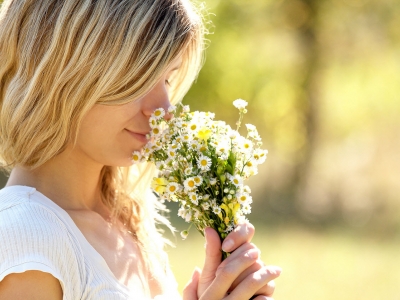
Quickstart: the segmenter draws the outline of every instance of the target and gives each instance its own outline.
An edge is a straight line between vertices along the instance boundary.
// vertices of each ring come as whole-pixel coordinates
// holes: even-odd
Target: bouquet
[[[189,229],[181,232],[182,238],[186,238],[193,223],[201,234],[206,227],[212,227],[219,233],[221,241],[240,223],[247,221],[246,217],[251,211],[252,198],[250,194],[250,188],[242,182],[256,173],[258,165],[264,162],[268,151],[260,149],[262,142],[255,126],[246,123],[247,133],[246,137],[239,135],[239,129],[246,110],[247,102],[239,98],[232,103],[239,111],[239,119],[235,130],[223,121],[214,121],[214,113],[197,111],[191,112],[189,106],[180,104],[179,108],[172,105],[167,111],[173,116],[169,119],[164,119],[165,111],[161,108],[155,110],[149,120],[151,128],[149,136],[149,143],[140,151],[133,152],[132,158],[133,162],[149,161],[154,163],[159,171],[158,176],[152,180],[152,188],[161,199],[180,203],[178,215],[190,224]],[[224,259],[229,254],[224,253]]]

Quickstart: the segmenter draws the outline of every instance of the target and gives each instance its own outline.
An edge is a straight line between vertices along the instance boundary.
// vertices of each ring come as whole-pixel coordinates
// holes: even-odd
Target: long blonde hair
[[[0,154],[3,168],[9,170],[18,165],[34,169],[64,150],[68,143],[74,142],[83,117],[94,104],[120,105],[141,97],[152,88],[177,56],[182,55],[183,63],[171,81],[171,102],[176,103],[181,100],[196,77],[201,66],[205,29],[200,12],[187,0],[5,0],[0,11]],[[145,253],[159,253],[162,246],[155,224],[160,217],[154,208],[158,204],[144,200],[144,195],[154,174],[154,168],[143,164],[129,168],[104,166],[101,176],[103,202],[111,209],[115,217],[122,221],[138,240]]]

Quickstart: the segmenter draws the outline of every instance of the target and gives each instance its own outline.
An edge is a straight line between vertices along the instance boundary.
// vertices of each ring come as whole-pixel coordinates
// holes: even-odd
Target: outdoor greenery
[[[276,291],[274,295],[274,300],[330,300],[387,299],[394,300],[400,298],[400,291],[398,287],[399,269],[395,267],[400,263],[398,252],[400,243],[399,239],[387,241],[360,237],[341,230],[331,230],[324,233],[296,228],[287,228],[276,231],[261,227],[256,225],[257,229],[255,241],[262,251],[262,257],[264,261],[281,266],[283,270],[280,278],[276,280]],[[194,266],[202,266],[203,262],[204,242],[201,236],[196,233],[183,242],[177,236],[176,248],[169,251],[170,261],[181,291],[193,272]]]
[[[243,121],[256,125],[269,152],[267,161],[250,183],[253,190],[253,212],[249,217],[256,225],[256,241],[262,250],[264,261],[284,267],[282,275],[277,281],[276,299],[399,299],[400,293],[396,281],[400,274],[392,267],[398,264],[400,211],[400,7],[396,0],[208,0],[207,5],[212,23],[205,65],[197,81],[185,99],[193,109],[215,111],[217,119],[229,120],[234,125],[236,111],[231,109],[230,102],[238,97],[249,101],[249,113]],[[171,250],[171,261],[182,289],[195,265],[202,266],[203,255],[195,257],[196,249],[203,248],[203,242],[194,230],[186,241],[177,240],[177,248]],[[194,265],[181,263],[184,253],[189,253]],[[177,210],[172,207],[172,216]]]
[[[249,101],[249,112],[244,121],[256,124],[269,152],[268,161],[253,181],[260,208],[256,210],[273,221],[300,220],[307,223],[323,225],[342,223],[355,227],[387,233],[388,228],[398,229],[400,161],[399,140],[400,83],[400,9],[395,0],[281,0],[219,1],[211,0],[207,2],[213,26],[205,65],[199,79],[185,99],[194,109],[217,111],[217,118],[234,120],[235,112],[228,104],[237,97]]]

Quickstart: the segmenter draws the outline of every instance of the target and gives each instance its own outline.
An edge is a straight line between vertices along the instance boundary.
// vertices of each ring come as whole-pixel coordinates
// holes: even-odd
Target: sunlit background
[[[265,262],[283,267],[282,277],[277,279],[276,300],[309,300],[400,299],[400,37],[400,6],[397,0],[210,0],[206,2],[210,32],[205,65],[198,79],[184,101],[194,110],[216,111],[216,119],[222,119],[234,125],[238,112],[230,103],[239,97],[250,102],[244,122],[256,125],[269,152],[267,162],[259,168],[259,174],[250,181],[254,203],[250,221],[256,225],[255,241],[260,248]],[[204,240],[193,229],[186,241],[173,238],[177,248],[169,248],[171,264],[182,290],[195,266],[202,266]],[[186,229],[186,225],[175,217],[177,208],[171,205],[171,219],[178,230]]]

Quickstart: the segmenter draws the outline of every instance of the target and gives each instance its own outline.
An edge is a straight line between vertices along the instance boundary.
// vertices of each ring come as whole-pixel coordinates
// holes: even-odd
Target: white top
[[[90,244],[75,224],[67,212],[34,188],[23,186],[11,186],[0,189],[0,281],[10,273],[20,273],[30,270],[38,270],[51,274],[58,279],[63,290],[63,300],[75,300],[79,299],[90,300],[115,300],[138,299],[134,291],[130,291],[126,286],[119,282],[111,271],[103,258]],[[157,300],[166,299],[180,299],[175,279],[171,277],[170,291],[166,295],[156,297]]]

